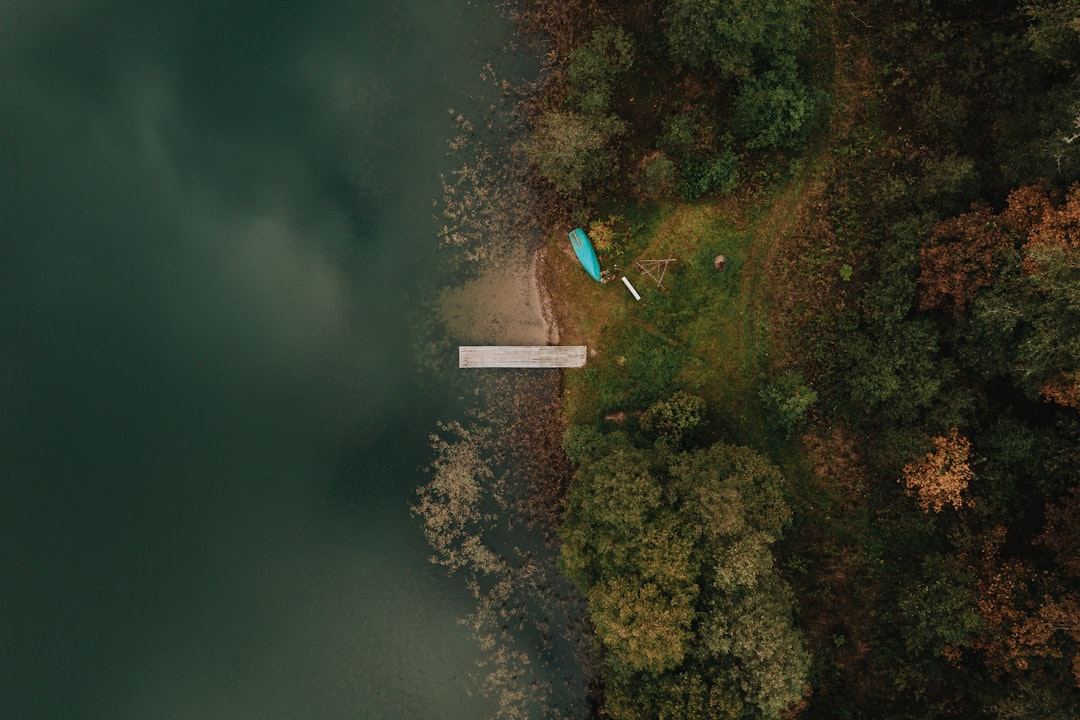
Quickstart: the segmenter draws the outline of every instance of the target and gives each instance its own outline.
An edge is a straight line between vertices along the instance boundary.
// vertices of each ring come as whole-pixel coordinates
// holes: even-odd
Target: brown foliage
[[[1068,193],[1063,204],[1056,208],[1051,207],[1047,200],[1044,205],[1042,215],[1031,225],[1025,249],[1029,251],[1025,260],[1024,267],[1028,272],[1035,273],[1043,270],[1038,259],[1039,254],[1030,252],[1043,248],[1049,248],[1067,251],[1073,253],[1080,250],[1080,184],[1074,184]]]
[[[770,218],[763,231],[768,237],[768,256],[765,262],[768,270],[770,340],[780,365],[796,365],[812,376],[814,369],[808,366],[812,353],[807,351],[824,337],[820,327],[844,307],[846,291],[839,270],[851,256],[841,246],[830,214],[835,209],[834,188],[819,180],[805,189],[801,197],[791,201],[791,206],[777,205],[780,210],[788,212],[788,217]]]
[[[1051,208],[1047,193],[1047,188],[1042,185],[1031,185],[1018,188],[1012,191],[1008,197],[1006,209],[1002,214],[1002,219],[1008,227],[1017,232],[1025,232],[1037,224]]]
[[[954,427],[948,437],[936,437],[931,440],[935,449],[920,461],[907,464],[903,469],[903,480],[908,494],[915,497],[924,511],[940,513],[946,504],[958,510],[972,503],[961,496],[974,476],[969,463],[971,445],[969,441],[958,433]]]
[[[562,513],[562,499],[574,471],[561,445],[565,426],[561,413],[561,381],[550,376],[527,375],[521,378],[515,390],[508,445],[512,454],[520,464],[521,475],[528,479],[521,510],[531,528],[536,524],[551,538]]]
[[[837,674],[834,682],[859,698],[859,702],[869,702],[880,693],[880,683],[886,681],[872,654],[876,622],[874,614],[881,603],[881,585],[871,577],[866,558],[858,541],[838,529],[852,527],[851,519],[865,511],[869,501],[867,494],[869,477],[859,453],[858,439],[846,427],[827,428],[819,426],[801,438],[813,479],[813,495],[806,498],[808,506],[817,510],[818,522],[803,529],[802,541],[813,556],[812,585],[804,590],[800,602],[801,623],[807,635],[808,645],[824,655]]]
[[[548,58],[549,62],[558,63],[565,61],[571,51],[585,41],[591,29],[602,25],[607,16],[596,0],[531,0],[518,4],[518,23],[526,32],[544,36],[550,47]]]
[[[1051,503],[1046,506],[1044,528],[1037,541],[1057,553],[1056,564],[1072,577],[1080,578],[1080,484],[1072,488],[1069,493],[1060,504]]]
[[[444,423],[430,436],[434,457],[429,466],[430,482],[418,489],[412,512],[422,520],[425,536],[434,553],[431,561],[463,575],[477,605],[463,620],[486,655],[480,662],[480,690],[498,702],[495,717],[505,720],[532,717],[567,717],[567,706],[555,706],[557,692],[538,670],[557,658],[575,657],[589,673],[594,672],[592,655],[582,631],[584,620],[579,597],[565,592],[554,553],[543,545],[543,538],[505,531],[520,523],[547,519],[553,513],[569,468],[558,441],[562,431],[557,412],[558,385],[548,373],[523,371],[496,375],[479,381],[476,392],[480,408],[470,411],[466,420]],[[566,677],[566,703],[578,703],[585,695],[577,680]]]
[[[858,697],[860,703],[869,702],[879,694],[883,679],[881,667],[874,661],[875,611],[881,604],[881,586],[869,578],[865,559],[856,545],[830,547],[819,560],[813,575],[813,587],[800,598],[801,623],[806,633],[808,647],[816,648],[816,653],[824,656],[837,673],[835,682]],[[829,541],[825,537],[817,541],[820,545]]]
[[[920,254],[919,305],[921,309],[949,308],[957,314],[962,313],[980,289],[989,286],[1007,261],[1007,253],[1022,245],[1024,249],[1023,269],[1030,274],[1046,272],[1047,250],[1070,253],[1080,250],[1080,183],[1070,189],[1063,204],[1054,208],[1045,185],[1031,185],[1018,188],[1009,195],[1005,209],[998,214],[986,206],[973,206],[971,212],[942,221],[932,231]]]
[[[816,485],[826,491],[838,489],[843,493],[839,501],[848,509],[860,506],[867,489],[867,475],[858,452],[856,438],[848,429],[837,427],[826,430],[819,429],[805,435],[801,439],[809,454],[808,458],[812,465]]]
[[[1029,584],[1032,571],[1025,563],[1015,560],[1002,561],[999,548],[1004,541],[1006,532],[1004,527],[997,527],[984,543],[978,567],[977,604],[981,615],[986,622],[988,630],[975,646],[985,652],[990,666],[1000,672],[1025,668],[1028,664],[1017,651],[1018,645],[1011,640],[1011,629],[1023,618],[1022,604],[1029,595]]]
[[[1047,661],[1055,663],[1076,685],[1080,687],[1080,654],[1077,647],[1080,642],[1080,602],[1076,594],[1063,590],[1050,573],[1035,570],[1025,561],[1000,558],[1000,550],[1005,538],[1005,530],[999,526],[985,543],[980,561],[977,604],[988,628],[976,646],[985,653],[988,666],[999,673],[1042,672]]]
[[[430,561],[446,567],[452,572],[466,568],[475,568],[485,573],[495,571],[502,561],[481,539],[484,526],[492,520],[483,510],[485,495],[500,484],[492,470],[493,465],[487,449],[490,443],[491,429],[475,422],[467,426],[456,422],[439,424],[439,432],[430,435],[434,458],[429,467],[433,479],[417,491],[417,502],[411,511],[422,519],[426,539],[435,552]]]
[[[1065,407],[1080,409],[1080,371],[1059,373],[1044,383],[1040,389],[1040,394],[1047,400]]]
[[[969,213],[945,220],[933,228],[929,240],[920,251],[919,304],[920,309],[950,308],[957,314],[961,313],[972,300],[976,291],[991,284],[998,270],[998,251],[1012,245],[1012,236],[1001,217],[993,213],[989,207],[976,207]]]

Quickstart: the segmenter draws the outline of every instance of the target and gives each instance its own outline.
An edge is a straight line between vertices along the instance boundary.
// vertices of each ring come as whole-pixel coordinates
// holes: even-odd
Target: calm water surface
[[[447,107],[468,108],[485,87],[478,70],[510,36],[489,0],[171,1],[0,2],[0,576],[0,718],[27,718],[480,718],[491,708],[469,692],[476,648],[456,619],[469,609],[465,589],[432,567],[408,503],[428,456],[426,436],[454,399],[418,383],[411,326],[433,258],[432,206],[451,131]]]

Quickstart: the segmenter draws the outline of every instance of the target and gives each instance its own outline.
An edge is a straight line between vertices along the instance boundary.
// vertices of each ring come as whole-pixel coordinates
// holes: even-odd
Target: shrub
[[[802,427],[806,421],[808,412],[818,399],[816,391],[805,384],[802,376],[797,372],[787,372],[774,382],[763,385],[759,391],[759,395],[771,422],[789,437]]]
[[[701,398],[678,390],[668,398],[655,403],[641,416],[641,426],[643,430],[677,442],[700,425],[704,417],[705,401]]]
[[[599,431],[592,425],[570,425],[565,430],[562,443],[563,449],[569,459],[575,463],[580,463],[592,455],[601,444],[602,437]]]
[[[641,169],[636,177],[639,192],[647,198],[662,198],[670,195],[674,192],[677,176],[677,168],[675,162],[661,151],[656,151],[645,159],[642,163]]]
[[[683,158],[699,153],[709,146],[709,140],[713,132],[712,127],[700,121],[693,114],[676,114],[664,122],[664,131],[659,140],[659,146],[662,151],[676,158]]]
[[[681,168],[681,180],[679,188],[680,196],[689,201],[693,201],[710,192],[731,192],[737,186],[738,180],[737,170],[740,157],[731,149],[725,149],[712,156],[699,156],[688,159]]]
[[[621,242],[623,235],[617,228],[622,221],[621,217],[612,215],[606,220],[594,220],[589,223],[589,237],[596,252],[602,254],[612,254],[621,249]]]
[[[735,101],[734,112],[734,124],[739,137],[746,141],[746,146],[751,149],[771,148],[792,150],[801,145],[805,139],[816,108],[814,95],[800,80],[794,67],[790,66],[779,70],[771,70],[745,83],[742,87]]]
[[[537,167],[540,174],[550,182],[560,194],[569,197],[579,197],[587,190],[613,175],[618,165],[613,141],[625,131],[625,124],[615,116],[595,117],[574,112],[548,111],[541,116],[534,133],[525,146],[526,155]]]
[[[634,56],[634,47],[631,37],[621,28],[604,27],[596,30],[588,42],[574,50],[570,55],[566,75],[569,83],[568,104],[586,114],[605,115],[610,109],[614,83],[632,67]]]

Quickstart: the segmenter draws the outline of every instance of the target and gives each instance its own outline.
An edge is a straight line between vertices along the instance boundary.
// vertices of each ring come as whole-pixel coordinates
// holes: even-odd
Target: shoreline
[[[547,282],[547,260],[548,244],[544,242],[534,249],[515,247],[492,259],[480,275],[461,284],[443,289],[439,303],[440,314],[452,338],[463,343],[506,345],[557,345],[564,334],[555,302]]]
[[[562,322],[557,312],[555,302],[549,287],[547,257],[549,246],[546,241],[533,252],[533,268],[532,277],[533,287],[546,327],[547,345],[558,345],[563,334]]]

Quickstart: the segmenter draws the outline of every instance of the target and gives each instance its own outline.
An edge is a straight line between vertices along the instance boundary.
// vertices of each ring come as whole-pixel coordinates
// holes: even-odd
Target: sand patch
[[[559,335],[546,291],[539,279],[540,252],[523,247],[512,248],[488,261],[485,272],[480,276],[463,284],[445,289],[440,296],[440,314],[451,338],[463,344],[519,345],[545,345],[558,343]]]

